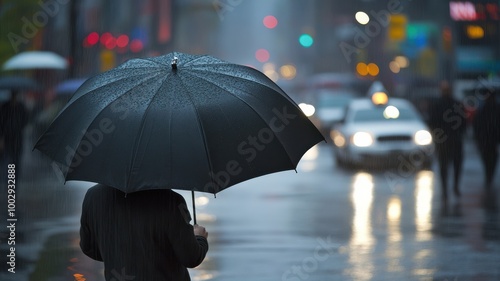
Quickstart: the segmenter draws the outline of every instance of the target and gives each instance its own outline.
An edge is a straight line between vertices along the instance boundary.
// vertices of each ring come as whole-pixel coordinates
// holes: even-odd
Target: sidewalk
[[[64,183],[60,175],[53,168],[49,160],[38,151],[32,151],[31,136],[27,133],[25,139],[25,147],[20,175],[16,173],[15,206],[15,230],[14,234],[6,230],[7,220],[7,207],[3,203],[0,213],[1,228],[0,235],[0,251],[1,255],[0,280],[54,280],[41,277],[55,270],[60,271],[61,265],[61,258],[67,256],[68,249],[62,251],[66,253],[57,253],[57,245],[65,244],[64,249],[71,243],[79,253],[78,243],[79,237],[72,237],[78,232],[81,203],[88,184],[73,182]],[[15,274],[8,272],[7,257],[11,246],[15,247]],[[40,270],[41,267],[45,273],[30,279],[29,275]],[[2,202],[8,199],[6,189],[2,188],[1,193]],[[15,234],[15,245],[8,244],[6,239]],[[48,249],[55,252],[43,258],[44,254]],[[72,239],[70,243],[62,240]],[[57,267],[50,265],[57,262]]]

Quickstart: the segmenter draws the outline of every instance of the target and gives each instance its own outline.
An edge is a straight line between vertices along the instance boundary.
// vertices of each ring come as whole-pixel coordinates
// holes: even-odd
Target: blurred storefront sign
[[[475,3],[471,1],[451,1],[449,5],[450,9],[450,16],[452,20],[459,21],[466,21],[487,20],[491,20],[496,21],[500,20],[500,8],[498,3],[490,2],[492,3]]]
[[[500,7],[498,2],[490,2],[474,3],[478,1],[451,1],[449,5],[450,18],[454,21],[455,45],[455,51],[454,53],[457,73],[459,76],[468,75],[486,75],[500,71]]]
[[[100,51],[100,71],[103,72],[113,68],[116,64],[116,56],[114,52],[110,50],[104,49]]]

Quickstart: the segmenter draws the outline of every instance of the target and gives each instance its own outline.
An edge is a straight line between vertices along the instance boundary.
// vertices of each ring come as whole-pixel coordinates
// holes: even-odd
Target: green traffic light
[[[299,42],[302,46],[307,48],[312,46],[313,42],[314,44],[314,39],[308,34],[302,34],[299,38]]]

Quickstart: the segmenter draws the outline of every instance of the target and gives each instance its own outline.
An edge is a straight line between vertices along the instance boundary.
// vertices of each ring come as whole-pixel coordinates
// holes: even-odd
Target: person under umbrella
[[[2,104],[0,107],[0,159],[3,167],[9,164],[14,164],[16,167],[16,172],[18,178],[21,174],[21,161],[23,149],[24,129],[28,122],[28,112],[24,104],[19,98],[19,91],[15,89],[11,91],[10,99]]]
[[[136,192],[125,195],[122,191],[108,186],[99,184],[89,189],[85,196],[82,209],[80,235],[80,246],[83,253],[95,260],[105,262],[105,280],[191,280],[187,268],[193,268],[199,265],[204,259],[209,247],[207,239],[208,233],[203,226],[190,224],[191,219],[184,199],[180,194],[168,189],[159,189]]]
[[[253,68],[229,63],[210,56],[171,53],[160,57],[130,60],[115,68],[87,80],[76,92],[34,147],[47,155],[62,170],[65,180],[82,180],[100,183],[87,191],[82,207],[80,247],[89,257],[104,261],[106,280],[119,279],[117,275],[133,276],[139,280],[190,280],[187,268],[197,266],[204,258],[208,250],[207,233],[204,227],[197,225],[193,207],[193,226],[184,199],[170,189],[179,189],[197,191],[215,194],[237,183],[266,174],[294,169],[305,152],[324,138],[292,99],[264,74]]]

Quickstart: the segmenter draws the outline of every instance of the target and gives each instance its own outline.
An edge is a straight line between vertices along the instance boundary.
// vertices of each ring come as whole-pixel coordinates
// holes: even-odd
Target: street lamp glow
[[[280,73],[282,77],[288,80],[295,78],[296,74],[296,70],[295,66],[288,64],[289,65],[284,65],[281,67],[280,68]]]
[[[370,20],[369,16],[365,12],[359,11],[355,14],[355,20],[356,18],[357,22],[363,25],[366,25]]]
[[[409,67],[409,59],[405,56],[396,56],[394,60],[398,64],[400,68],[405,68]]]
[[[399,73],[401,68],[399,64],[395,61],[391,61],[389,65],[390,70],[394,73]]]

